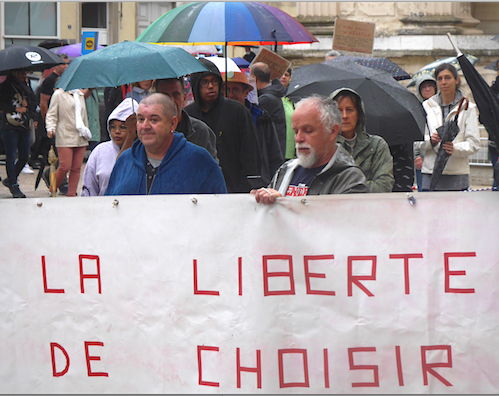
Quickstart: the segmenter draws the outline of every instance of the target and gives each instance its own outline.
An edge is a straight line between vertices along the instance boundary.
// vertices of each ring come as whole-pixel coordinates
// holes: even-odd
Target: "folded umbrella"
[[[43,175],[43,172],[47,164],[47,163],[44,158],[42,158],[40,164],[39,170],[35,181],[35,191],[39,185]]]
[[[50,190],[53,198],[54,197],[55,197],[57,190],[58,186],[56,184],[56,166],[58,159],[58,158],[55,153],[54,147],[52,146],[51,146],[48,157],[48,160],[50,164],[50,173],[49,177],[50,183]]]
[[[454,118],[444,123],[445,124],[436,129],[440,137],[441,141],[434,164],[430,185],[430,191],[434,191],[440,177],[447,163],[450,156],[443,148],[443,144],[450,141],[453,141],[459,132],[458,119],[459,114],[464,102],[466,102],[464,110],[467,110],[469,103],[468,98],[464,97],[460,100],[457,112]]]
[[[458,58],[464,76],[473,94],[473,97],[479,111],[479,120],[485,127],[490,137],[496,144],[499,148],[499,98],[496,96],[487,83],[465,56],[461,55]]]
[[[334,90],[342,88],[350,88],[356,91],[361,97],[364,103],[366,112],[366,129],[368,133],[383,137],[389,145],[408,143],[423,139],[426,121],[426,115],[419,101],[414,94],[400,84],[387,72],[365,67],[351,61],[343,61],[341,62],[312,64],[300,67],[294,70],[288,89],[287,96],[294,102],[313,94],[317,94],[328,97]]]
[[[499,98],[494,94],[489,86],[468,59],[459,49],[452,39],[451,34],[447,32],[447,35],[457,54],[457,59],[467,83],[473,94],[474,99],[479,111],[479,120],[485,127],[489,135],[490,139],[494,141],[499,148]]]

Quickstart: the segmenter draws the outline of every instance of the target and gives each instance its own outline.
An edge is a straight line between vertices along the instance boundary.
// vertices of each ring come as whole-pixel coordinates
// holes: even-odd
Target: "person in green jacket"
[[[282,97],[283,106],[285,111],[286,125],[286,145],[285,158],[286,160],[296,158],[295,145],[294,131],[292,127],[292,116],[295,107],[293,102],[285,96]],[[290,81],[292,73],[292,69],[288,68],[287,70],[280,79],[281,82],[287,93],[288,88]]]
[[[382,137],[374,135],[370,135],[366,132],[365,121],[366,118],[364,105],[360,96],[354,90],[347,88],[342,88],[330,94],[330,98],[337,102],[342,118],[341,136],[338,137],[338,141],[353,157],[356,163],[363,171],[367,179],[369,191],[373,193],[378,193],[391,192],[394,184],[393,169],[393,159],[387,143]]]

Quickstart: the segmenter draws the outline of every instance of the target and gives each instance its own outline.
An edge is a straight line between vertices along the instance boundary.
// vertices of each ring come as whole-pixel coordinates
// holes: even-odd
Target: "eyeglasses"
[[[208,87],[209,84],[212,84],[213,87],[215,87],[219,86],[219,81],[215,79],[211,80],[201,80],[200,85],[202,88]]]
[[[237,87],[232,87],[234,88],[228,87],[225,89],[227,90],[227,94],[235,94],[235,95],[243,93],[243,90],[241,88]]]
[[[127,132],[127,129],[126,125],[122,125],[118,126],[114,125],[110,125],[109,127],[110,131],[114,132],[115,131],[119,128],[120,131],[123,132]]]

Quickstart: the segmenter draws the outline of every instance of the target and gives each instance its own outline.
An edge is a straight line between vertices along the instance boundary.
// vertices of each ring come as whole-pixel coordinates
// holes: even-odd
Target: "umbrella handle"
[[[456,115],[456,120],[459,115],[461,109],[464,102],[465,100],[466,102],[466,104],[464,109],[465,111],[467,110],[469,105],[469,99],[463,96],[460,101],[459,104],[459,106]]]

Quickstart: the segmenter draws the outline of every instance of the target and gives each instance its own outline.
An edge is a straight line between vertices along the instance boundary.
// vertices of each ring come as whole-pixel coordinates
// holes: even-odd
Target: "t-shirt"
[[[52,72],[44,81],[41,88],[40,93],[42,93],[46,95],[52,96],[56,82],[58,81],[59,77],[55,72]]]
[[[325,165],[314,168],[306,168],[299,166],[295,169],[293,177],[287,189],[286,196],[303,196],[307,195],[308,189],[311,182],[317,174],[321,172],[326,165]]]

